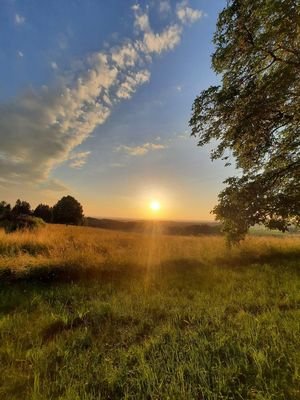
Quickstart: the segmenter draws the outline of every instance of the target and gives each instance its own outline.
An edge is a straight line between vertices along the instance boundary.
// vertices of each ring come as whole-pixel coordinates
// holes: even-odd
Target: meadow
[[[0,400],[20,400],[171,399],[217,400],[222,399],[269,399],[300,400],[300,237],[296,235],[274,237],[268,236],[249,236],[240,246],[228,249],[222,236],[204,236],[196,237],[170,236],[162,234],[158,223],[152,223],[144,234],[119,232],[83,227],[49,225],[35,232],[0,233]]]

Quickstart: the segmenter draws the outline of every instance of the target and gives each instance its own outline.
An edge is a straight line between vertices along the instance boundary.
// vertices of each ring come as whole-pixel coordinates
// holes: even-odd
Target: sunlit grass
[[[159,235],[159,227],[155,225],[144,235],[77,227],[49,226],[37,232],[5,234],[0,231],[0,269],[1,273],[0,306],[0,399],[61,399],[65,400],[104,399],[300,399],[299,367],[300,363],[300,284],[299,271],[300,237],[250,237],[239,247],[229,250],[221,237],[180,237]]]
[[[126,233],[83,227],[49,225],[45,228],[31,232],[18,232],[6,234],[0,229],[0,269],[8,268],[21,273],[32,267],[39,267],[44,265],[63,266],[68,264],[79,267],[83,270],[112,268],[116,269],[130,265],[140,269],[158,266],[173,260],[195,260],[199,263],[210,264],[224,264],[229,265],[252,262],[291,256],[299,250],[300,236],[274,237],[250,237],[239,246],[232,249],[227,248],[223,237],[217,236],[186,237],[161,235],[156,227],[143,235],[136,233]]]

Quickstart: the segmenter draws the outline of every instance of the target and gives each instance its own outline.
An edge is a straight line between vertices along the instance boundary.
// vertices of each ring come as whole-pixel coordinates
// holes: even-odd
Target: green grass
[[[0,245],[2,268],[2,279],[0,290],[0,400],[48,399],[71,400],[118,399],[269,399],[300,400],[300,239],[253,239],[230,253],[218,237],[210,248],[211,238],[180,238],[162,237],[145,241],[142,235],[119,234],[81,228],[76,237],[74,228],[65,228],[61,237],[70,241],[66,233],[72,234],[74,245],[69,251],[73,253],[81,243],[96,243],[92,251],[86,249],[81,259],[61,254],[61,267],[53,252],[60,253],[58,241],[54,243],[55,233],[59,236],[59,227],[40,236],[3,236]],[[98,248],[106,256],[95,261],[92,256]],[[65,275],[69,269],[81,270],[86,273]],[[139,248],[145,254],[145,263],[139,263],[141,253],[137,253]],[[52,264],[45,261],[50,257],[56,260]],[[51,270],[56,271],[49,277]]]

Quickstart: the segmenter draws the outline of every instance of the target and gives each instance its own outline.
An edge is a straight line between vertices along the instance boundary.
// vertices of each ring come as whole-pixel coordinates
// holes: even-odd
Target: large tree
[[[68,224],[77,225],[81,224],[83,221],[83,209],[81,205],[74,197],[70,196],[63,196],[53,207],[53,222],[56,223]]]
[[[290,224],[300,225],[300,0],[229,0],[225,9],[220,13],[214,38],[215,51],[212,57],[212,67],[220,76],[220,86],[212,86],[205,90],[195,99],[190,124],[192,128],[192,134],[199,137],[199,145],[203,146],[213,140],[216,144],[212,154],[212,159],[222,158],[228,161],[230,152],[243,176],[230,178],[224,182],[228,185],[219,195],[219,202],[213,211],[221,222],[230,240],[238,240],[243,238],[249,227],[257,223],[261,223],[270,228],[275,228],[285,231]]]

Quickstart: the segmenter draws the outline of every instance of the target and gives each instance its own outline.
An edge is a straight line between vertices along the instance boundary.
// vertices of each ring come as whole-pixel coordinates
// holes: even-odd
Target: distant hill
[[[187,222],[165,221],[129,221],[109,219],[102,219],[90,217],[85,217],[85,225],[92,227],[113,230],[117,230],[129,232],[149,232],[154,224],[159,227],[162,233],[166,234],[175,235],[182,235],[186,236],[195,235],[193,236],[202,235],[213,235],[220,234],[220,225],[216,223],[191,223]]]
[[[105,229],[117,230],[126,231],[136,231],[141,230],[142,226],[141,227],[142,223],[139,221],[124,221],[109,219],[101,219],[90,217],[86,217],[85,220],[85,225],[87,226]]]

